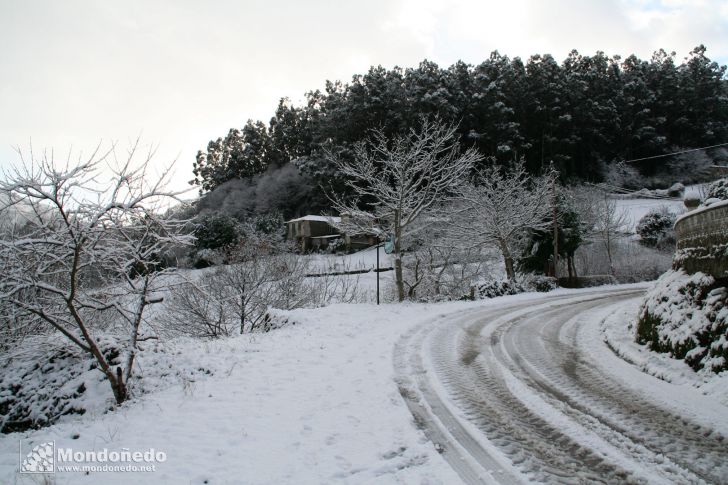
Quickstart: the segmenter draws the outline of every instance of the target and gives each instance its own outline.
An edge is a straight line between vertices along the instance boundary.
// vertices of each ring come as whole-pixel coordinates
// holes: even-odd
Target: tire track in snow
[[[535,325],[523,325],[511,332],[508,342],[509,352],[523,355],[530,365],[520,364],[521,370],[527,373],[533,384],[539,386],[543,392],[568,404],[576,416],[590,416],[609,428],[627,444],[634,444],[633,452],[639,452],[638,447],[642,446],[652,453],[656,463],[664,460],[667,467],[670,462],[692,473],[691,481],[703,480],[710,483],[725,483],[728,479],[728,450],[724,437],[718,432],[689,420],[657,405],[602,373],[581,350],[580,330],[584,325],[584,319],[594,319],[594,314],[588,311],[569,311],[569,320],[561,309],[545,314],[539,337],[534,338]]]
[[[514,483],[525,479],[564,483],[724,482],[725,450],[722,437],[663,409],[602,375],[578,349],[579,316],[638,294],[632,289],[542,298],[524,303],[486,307],[457,314],[458,320],[442,318],[414,329],[400,341],[394,353],[400,389],[417,422],[467,483]]]

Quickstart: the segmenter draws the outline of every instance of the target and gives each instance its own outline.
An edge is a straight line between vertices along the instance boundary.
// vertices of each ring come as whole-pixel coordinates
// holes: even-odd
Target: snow
[[[18,438],[32,445],[55,439],[57,446],[77,450],[118,449],[145,450],[151,447],[166,452],[168,461],[158,464],[153,476],[133,477],[123,473],[57,475],[58,482],[120,484],[143,479],[151,483],[393,483],[456,483],[459,479],[414,424],[393,380],[391,352],[397,337],[414,323],[428,317],[434,307],[411,305],[336,305],[325,309],[293,311],[289,318],[298,324],[267,334],[248,335],[204,344],[208,351],[201,351],[202,343],[178,343],[179,358],[196,360],[199,366],[216,370],[211,377],[199,376],[128,403],[116,411],[94,416],[66,417],[58,424],[41,430],[0,436],[0,483],[13,483],[17,474]]]
[[[640,219],[650,212],[665,207],[679,216],[686,212],[686,208],[682,199],[672,198],[627,198],[615,197],[618,211],[626,210],[629,226],[629,230],[634,231]],[[709,184],[695,184],[686,186],[683,197],[686,198],[695,197],[700,198]],[[689,213],[694,213],[694,210]]]
[[[302,217],[286,221],[286,223],[289,223],[303,221],[312,221],[334,223],[341,223],[341,217],[326,216],[312,215],[307,215]]]
[[[708,210],[712,210],[717,208],[722,207],[728,206],[728,200],[712,199],[708,199],[703,206],[699,207],[684,214],[677,218],[676,222],[684,218],[689,215],[691,216]]]
[[[714,277],[698,272],[689,275],[682,269],[666,271],[646,294],[641,315],[656,318],[655,328],[648,332],[643,332],[642,338],[654,340],[651,345],[657,344],[671,350],[679,358],[700,366],[701,371],[718,371],[725,368],[725,361],[722,355],[726,348],[726,322],[728,322],[728,310],[725,306],[727,292],[724,286],[715,284]],[[645,336],[649,333],[655,335],[656,339]]]
[[[640,219],[650,212],[658,210],[664,207],[668,208],[671,212],[678,214],[683,213],[686,209],[681,199],[652,199],[642,198],[632,199],[616,198],[617,212],[625,211],[627,216],[628,230],[634,232]]]
[[[633,300],[627,304],[622,305],[603,319],[601,327],[605,341],[614,352],[627,362],[638,368],[642,371],[674,385],[675,395],[692,395],[697,391],[701,394],[711,398],[724,406],[728,406],[728,370],[718,374],[710,372],[696,372],[684,361],[672,358],[669,354],[658,353],[650,350],[647,345],[641,345],[635,342],[635,325],[641,300]],[[728,417],[724,415],[720,421],[728,428]]]
[[[341,255],[329,254],[315,254],[305,255],[313,268],[320,272],[336,272],[376,269],[377,249],[375,246],[350,254]],[[391,255],[385,253],[383,246],[380,246],[379,253],[379,268],[386,268],[392,267],[393,263]]]
[[[270,333],[246,335],[209,342],[181,339],[172,341],[167,352],[139,358],[148,393],[106,413],[101,406],[83,416],[64,416],[58,424],[43,429],[0,436],[0,483],[25,483],[17,473],[18,443],[22,438],[24,449],[53,439],[61,447],[82,451],[154,448],[167,454],[167,461],[157,464],[155,472],[146,474],[112,473],[56,473],[56,482],[85,484],[158,483],[222,484],[229,483],[400,483],[451,484],[461,480],[415,423],[396,385],[392,354],[400,337],[420,325],[447,324],[449,320],[467,311],[520,302],[531,312],[531,301],[544,299],[544,294],[524,294],[484,301],[435,304],[343,305],[275,313],[288,319],[289,325]],[[599,354],[612,354],[604,340],[627,361],[612,359],[603,372],[628,381],[643,370],[673,384],[646,389],[664,401],[670,393],[681,392],[680,407],[697,403],[693,412],[703,421],[723,419],[720,429],[728,428],[724,413],[728,400],[728,374],[717,376],[697,375],[685,365],[634,344],[630,323],[635,321],[639,298],[590,317],[593,330],[584,350]],[[549,296],[594,294],[594,289],[580,290],[557,290]],[[721,401],[713,406],[692,398],[697,392]],[[530,400],[546,417],[554,410],[535,399]],[[509,380],[517,393],[521,383]],[[178,369],[171,379],[165,369]],[[644,288],[636,285],[605,288]],[[598,446],[585,438],[585,446]],[[194,371],[207,368],[211,373]]]

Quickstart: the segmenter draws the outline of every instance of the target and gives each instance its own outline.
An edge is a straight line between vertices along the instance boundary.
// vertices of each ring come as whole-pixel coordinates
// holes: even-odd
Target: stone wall
[[[689,273],[702,272],[711,275],[716,278],[728,278],[728,202],[709,207],[698,209],[683,216],[676,222],[675,227],[677,242],[677,249],[673,263],[674,268],[683,268]]]

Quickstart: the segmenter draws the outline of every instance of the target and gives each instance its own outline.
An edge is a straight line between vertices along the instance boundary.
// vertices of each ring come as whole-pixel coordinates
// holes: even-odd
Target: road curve
[[[687,406],[713,406],[697,393],[680,406],[670,402],[671,385],[632,368],[608,349],[601,335],[600,322],[628,300],[641,297],[642,289],[619,288],[492,304],[439,317],[417,327],[402,337],[395,348],[394,361],[398,386],[416,422],[466,483],[522,483],[530,481],[553,483],[728,483],[728,441],[724,439],[728,415],[713,414],[725,420],[718,427]]]

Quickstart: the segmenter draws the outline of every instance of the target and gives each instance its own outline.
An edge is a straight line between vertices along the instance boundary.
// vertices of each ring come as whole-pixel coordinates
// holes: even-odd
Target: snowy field
[[[350,254],[343,255],[321,254],[313,254],[305,256],[309,261],[313,270],[323,272],[337,272],[367,270],[377,268],[377,251],[376,247],[372,247]],[[388,268],[393,266],[393,262],[391,256],[385,253],[383,246],[379,250],[379,268]]]
[[[678,199],[615,199],[618,211],[625,211],[629,231],[634,232],[639,221],[643,217],[648,213],[654,210],[658,210],[664,207],[677,214],[681,214],[686,211],[683,201]]]
[[[665,207],[675,214],[679,215],[685,212],[686,210],[683,200],[676,198],[659,199],[641,198],[614,198],[618,211],[625,211],[628,221],[629,230],[634,231],[640,219],[645,216],[648,212]],[[684,197],[691,196],[700,197],[708,184],[698,184],[685,187]]]

